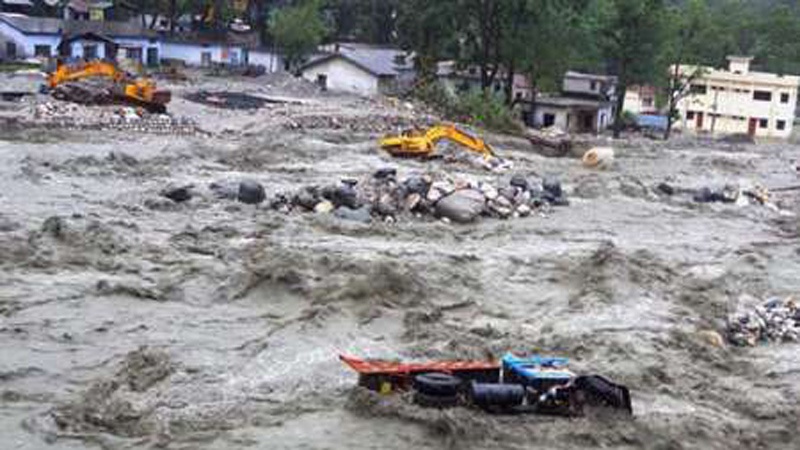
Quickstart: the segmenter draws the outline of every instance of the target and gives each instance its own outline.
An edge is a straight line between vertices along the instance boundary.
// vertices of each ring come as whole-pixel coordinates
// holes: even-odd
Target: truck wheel
[[[428,373],[419,375],[414,378],[414,387],[418,392],[432,396],[452,396],[456,395],[461,384],[461,380],[457,377],[442,373]]]

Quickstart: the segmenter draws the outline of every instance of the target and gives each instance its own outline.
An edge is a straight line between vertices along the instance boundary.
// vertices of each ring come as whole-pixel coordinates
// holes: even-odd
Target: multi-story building
[[[729,66],[728,70],[694,66],[680,66],[680,74],[691,81],[688,94],[677,103],[680,119],[676,125],[684,129],[715,134],[747,134],[754,137],[787,138],[791,133],[796,110],[798,86],[800,77],[750,71],[751,57],[729,57]]]

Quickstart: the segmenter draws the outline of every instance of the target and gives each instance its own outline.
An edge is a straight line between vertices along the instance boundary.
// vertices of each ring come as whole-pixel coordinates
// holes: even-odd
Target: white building
[[[687,78],[697,75],[690,85],[688,95],[679,102],[678,107],[681,120],[675,126],[688,130],[718,134],[747,134],[754,137],[785,138],[791,135],[797,101],[797,94],[800,77],[750,71],[751,57],[729,57],[729,70],[716,69],[708,67],[680,66],[680,73]]]
[[[636,115],[645,114],[658,114],[658,110],[656,106],[656,87],[649,85],[634,85],[627,88],[624,102],[623,111],[629,112]]]
[[[529,125],[543,128],[556,127],[566,132],[587,133],[597,133],[606,129],[613,122],[616,94],[616,78],[611,76],[588,74],[570,71],[565,74],[560,95],[545,95],[539,96],[532,102],[526,120]]]
[[[324,89],[355,94],[363,96],[374,96],[380,94],[392,95],[400,92],[413,83],[414,75],[413,65],[410,57],[401,50],[360,44],[335,44],[328,52],[312,60],[299,69],[302,77],[319,85]]]
[[[179,33],[174,36],[144,28],[138,20],[125,22],[92,20],[64,20],[55,18],[35,17],[11,13],[0,13],[0,58],[13,59],[61,57],[68,58],[131,60],[153,66],[168,58],[182,61],[190,65],[209,65],[219,63],[232,65],[253,64],[263,65],[268,72],[280,71],[282,67],[279,56],[269,51],[258,48],[254,33],[237,33],[231,32],[220,35],[209,35],[198,33]]]

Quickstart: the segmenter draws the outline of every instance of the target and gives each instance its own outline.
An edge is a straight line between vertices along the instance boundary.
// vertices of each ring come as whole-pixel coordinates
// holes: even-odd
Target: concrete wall
[[[602,107],[595,111],[577,109],[573,107],[536,104],[533,120],[536,127],[545,127],[545,116],[549,114],[553,115],[555,120],[553,125],[562,131],[571,132],[601,132],[609,128],[613,120],[612,110],[612,106]],[[591,130],[587,130],[581,121],[584,114],[591,114],[592,118],[591,123]]]
[[[542,105],[536,105],[534,116],[534,126],[539,127],[545,126],[545,116],[549,114],[554,116],[555,119],[554,126],[563,131],[567,131],[567,116],[568,112],[565,108]]]
[[[203,53],[210,53],[211,63],[242,64],[244,56],[244,49],[240,46],[230,46],[218,44],[200,44],[168,42],[162,42],[160,46],[161,52],[161,58],[179,59],[190,65],[194,65],[198,66],[203,64],[202,59]]]
[[[792,85],[772,85],[749,80],[745,77],[741,82],[708,78],[698,80],[693,84],[706,87],[706,94],[698,93],[689,95],[680,102],[678,106],[681,119],[675,126],[689,130],[719,134],[749,133],[751,120],[756,120],[755,137],[787,138],[791,135],[797,99],[797,87]],[[754,100],[754,91],[765,91],[771,93],[771,101]],[[781,94],[788,94],[787,102],[781,101]],[[783,121],[784,127],[783,131],[778,129],[779,121]],[[702,113],[702,123],[697,119]],[[766,127],[762,126],[766,119]]]
[[[51,54],[55,54],[56,48],[60,42],[60,36],[44,34],[31,35],[25,36],[15,28],[0,20],[0,38],[6,42],[10,41],[16,43],[17,49],[17,56],[20,58],[34,57],[34,50],[36,45],[48,45],[51,49]],[[3,43],[0,52],[1,55],[5,56],[5,43]]]
[[[323,75],[327,76],[327,89],[333,91],[346,92],[363,96],[376,96],[379,92],[379,82],[377,77],[341,58],[334,58],[324,62],[310,67],[303,71],[302,76],[305,79],[316,83],[319,75]]]
[[[255,65],[260,65],[265,67],[267,72],[278,72],[283,71],[284,66],[283,64],[283,60],[280,55],[268,51],[260,50],[251,50],[248,55],[249,63]]]

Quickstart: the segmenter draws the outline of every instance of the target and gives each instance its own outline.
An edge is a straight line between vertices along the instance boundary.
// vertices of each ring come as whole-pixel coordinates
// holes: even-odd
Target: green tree
[[[285,7],[276,11],[270,21],[270,32],[283,54],[288,69],[296,69],[309,53],[313,52],[322,41],[328,31],[321,17],[321,5],[319,0],[303,0],[298,5]]]
[[[703,76],[702,64],[704,59],[707,55],[704,51],[708,42],[712,42],[715,36],[711,13],[705,0],[688,0],[685,5],[669,7],[665,14],[665,40],[660,67],[668,66],[666,71],[667,115],[667,125],[664,135],[664,139],[669,139],[674,121],[678,114],[677,107],[678,103],[689,94],[691,83],[696,79]]]
[[[662,34],[664,14],[663,0],[607,0],[599,3],[597,11],[599,28],[597,38],[600,42],[604,57],[618,79],[616,94],[617,95],[613,130],[615,139],[619,137],[623,124],[622,117],[624,100],[628,86],[653,82],[657,75],[657,59],[662,43]]]
[[[398,5],[397,29],[398,41],[402,47],[415,53],[415,63],[421,84],[426,84],[436,79],[437,61],[457,55],[457,49],[459,44],[458,23],[456,16],[457,6],[455,1],[451,0],[436,1],[424,0],[405,0]]]

